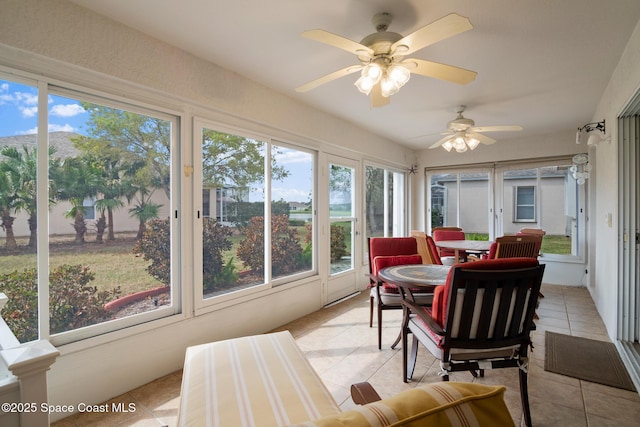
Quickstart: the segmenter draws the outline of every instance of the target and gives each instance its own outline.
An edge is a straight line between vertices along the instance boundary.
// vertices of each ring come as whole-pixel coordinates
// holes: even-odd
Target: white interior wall
[[[590,241],[590,252],[594,255],[589,287],[597,308],[607,328],[610,337],[615,341],[617,332],[618,292],[618,241],[621,237],[618,221],[618,145],[617,118],[625,106],[640,89],[640,21],[639,21],[600,101],[593,117],[593,121],[606,120],[606,134],[611,137],[611,144],[602,143],[596,148],[592,149],[590,154],[597,166],[597,178],[591,191],[591,204],[593,237]],[[611,214],[613,221],[610,227],[607,221],[607,214]]]
[[[321,153],[348,155],[356,160],[372,160],[406,169],[414,160],[414,154],[409,150],[335,117],[313,109],[292,99],[127,27],[90,12],[64,0],[11,0],[3,2],[0,18],[0,66],[23,70],[117,95],[122,94],[180,113],[184,126],[191,126],[193,114],[205,115],[232,125],[240,125],[276,135],[287,134],[289,141],[301,140]],[[245,298],[225,308],[196,317],[186,314],[60,347],[61,356],[49,372],[50,403],[57,405],[100,402],[181,368],[186,346],[230,337],[265,332],[322,307],[322,281],[327,278],[321,274],[306,280],[286,285]],[[54,421],[68,414],[55,413],[51,415]]]

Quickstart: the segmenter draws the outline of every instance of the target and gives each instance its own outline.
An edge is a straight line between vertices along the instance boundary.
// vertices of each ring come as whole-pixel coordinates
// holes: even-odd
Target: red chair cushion
[[[433,233],[433,238],[435,241],[456,240],[465,240],[465,234],[463,231],[449,230],[435,230]],[[440,256],[455,256],[455,251],[451,250],[443,249],[440,252]],[[459,255],[462,256],[466,251],[459,251]]]
[[[378,256],[412,255],[418,253],[416,238],[410,237],[372,237],[369,241],[369,250],[370,260],[372,260]]]
[[[493,242],[490,247],[489,253],[482,259],[495,259],[496,257],[497,247],[497,243],[495,242]]]
[[[449,272],[445,285],[436,287],[434,294],[432,309],[432,317],[441,327],[445,326],[448,302],[448,297],[454,270],[457,268],[463,268],[469,270],[504,270],[533,267],[539,265],[538,260],[534,258],[503,258],[501,259],[494,259],[482,260],[470,263],[458,264],[454,265]]]
[[[418,254],[414,254],[412,255],[379,256],[375,257],[373,261],[373,274],[377,275],[380,270],[387,267],[399,265],[416,264],[422,264],[422,257]],[[384,282],[382,291],[392,293],[398,293],[397,285],[395,285]]]

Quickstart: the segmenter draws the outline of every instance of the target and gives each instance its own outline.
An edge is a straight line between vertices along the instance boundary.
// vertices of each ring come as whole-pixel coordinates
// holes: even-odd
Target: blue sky
[[[0,80],[0,136],[12,136],[37,133],[37,88],[8,81]],[[84,124],[88,116],[79,103],[59,96],[49,96],[48,106],[49,114],[49,131],[66,131],[84,134]]]
[[[0,79],[0,137],[35,134],[37,130],[38,101],[37,88]],[[310,168],[311,155],[297,150],[282,150],[283,154],[277,157],[278,164],[283,166],[290,171],[293,176],[282,181],[272,183],[272,200],[280,200],[304,202],[309,200],[312,172]],[[85,134],[85,124],[89,117],[78,101],[58,96],[50,95],[48,101],[49,122],[48,127],[49,132],[64,131]]]

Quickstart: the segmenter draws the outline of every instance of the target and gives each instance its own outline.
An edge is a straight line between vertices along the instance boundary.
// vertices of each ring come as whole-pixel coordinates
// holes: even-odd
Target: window
[[[429,208],[430,214],[429,220],[431,229],[442,226],[455,226],[462,227],[470,238],[485,240],[489,238],[491,224],[490,193],[490,174],[482,169],[463,173],[450,172],[442,173],[435,172],[427,175],[430,182],[430,204]]]
[[[95,199],[93,198],[88,198],[83,201],[82,206],[83,211],[85,220],[94,220],[96,219],[95,212]]]
[[[535,186],[514,186],[514,215],[513,222],[535,222],[535,213],[536,209],[535,202]]]
[[[172,276],[172,225],[170,219],[173,189],[171,169],[171,148],[175,141],[177,117],[140,108],[125,107],[109,100],[50,86],[45,94],[9,81],[0,81],[6,99],[14,99],[13,103],[3,105],[2,128],[5,135],[0,145],[12,145],[0,163],[0,177],[7,177],[10,170],[20,167],[23,185],[22,189],[3,187],[2,198],[21,192],[21,205],[2,204],[15,219],[16,228],[6,234],[6,244],[14,236],[16,256],[6,257],[0,271],[0,291],[7,293],[13,303],[23,303],[28,315],[13,316],[19,324],[10,324],[15,335],[23,342],[48,337],[56,346],[179,312],[178,283]],[[48,192],[34,193],[36,179],[47,181],[46,170],[36,168],[36,156],[48,155]],[[150,303],[131,310],[124,306],[123,298],[143,292],[151,294]],[[36,112],[47,115],[49,129],[39,129],[27,120],[16,120],[16,114],[31,118]],[[38,265],[48,265],[48,276],[35,274],[35,258],[46,260]],[[47,221],[38,224],[39,212],[43,208],[48,214]],[[49,108],[33,110],[33,97],[41,99],[38,104]],[[45,250],[34,255],[37,240],[44,243]],[[23,283],[22,290],[11,287],[13,279]],[[10,269],[18,272],[16,276],[5,275]],[[49,312],[48,320],[41,317],[40,312]],[[36,293],[24,293],[31,285]]]
[[[573,260],[584,255],[585,241],[585,185],[578,185],[569,172],[572,163],[570,157],[528,162],[508,162],[476,166],[472,169],[433,170],[428,172],[429,183],[428,196],[431,228],[438,226],[461,226],[472,239],[492,239],[496,236],[516,234],[523,227],[544,229],[546,233],[543,239],[541,251],[545,257],[566,260]]]
[[[276,143],[266,138],[244,135],[239,131],[224,130],[216,125],[196,121],[196,134],[201,135],[201,164],[200,168],[203,220],[201,224],[202,248],[196,255],[202,274],[196,281],[200,283],[202,300],[197,303],[199,308],[253,288],[274,286],[312,272],[314,261],[314,184],[313,177],[315,158],[313,153],[281,143]]]
[[[405,181],[406,177],[405,172],[394,171],[387,168],[372,166],[365,166],[365,195],[366,199],[365,208],[366,238],[380,236],[385,237],[402,236],[406,235],[405,215],[406,195]]]

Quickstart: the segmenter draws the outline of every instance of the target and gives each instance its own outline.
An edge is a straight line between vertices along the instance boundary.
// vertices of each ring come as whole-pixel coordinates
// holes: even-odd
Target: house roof
[[[59,131],[60,132],[49,132],[49,145],[55,147],[56,151],[53,157],[61,158],[76,157],[80,152],[73,145],[71,138],[82,136],[76,133]],[[27,134],[25,135],[10,136],[4,137],[0,137],[0,147],[7,146],[15,147],[19,149],[24,146],[26,146],[30,149],[36,146],[36,134]]]

